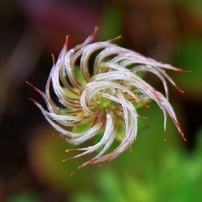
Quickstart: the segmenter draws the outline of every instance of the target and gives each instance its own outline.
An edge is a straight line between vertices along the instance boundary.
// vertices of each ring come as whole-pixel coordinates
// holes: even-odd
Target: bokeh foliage
[[[201,0],[171,0],[163,1],[149,0],[102,1],[97,4],[93,1],[76,1],[74,9],[75,12],[64,12],[72,14],[71,19],[75,19],[74,23],[67,23],[68,19],[60,22],[60,12],[56,12],[57,8],[54,8],[55,13],[50,15],[44,11],[41,17],[36,9],[32,14],[27,5],[35,5],[32,0],[27,0],[30,4],[23,4],[25,12],[21,15],[20,0],[11,15],[2,9],[0,16],[3,21],[0,41],[2,45],[0,58],[2,79],[1,92],[1,105],[6,99],[7,106],[1,109],[1,159],[2,163],[0,177],[0,199],[10,202],[39,202],[48,193],[50,201],[91,202],[97,201],[124,202],[130,201],[151,202],[161,201],[170,202],[178,202],[201,201],[202,195],[201,189],[202,179],[202,116],[201,108],[197,109],[197,116],[189,117],[187,111],[192,110],[197,102],[202,107],[202,67],[201,63],[202,53],[202,12],[201,8],[202,4]],[[184,90],[186,94],[180,94],[170,85],[170,99],[172,103],[186,136],[189,136],[187,144],[182,140],[172,121],[168,119],[167,136],[167,141],[164,140],[163,121],[163,115],[154,102],[150,104],[150,109],[142,108],[138,110],[140,115],[147,116],[148,120],[140,120],[137,139],[132,146],[132,153],[128,150],[111,162],[103,166],[94,165],[81,169],[72,176],[70,174],[78,166],[91,157],[89,156],[63,162],[61,161],[74,153],[65,153],[65,149],[73,147],[67,144],[65,140],[57,136],[51,135],[56,133],[48,124],[44,122],[39,111],[32,105],[27,106],[27,97],[36,96],[31,89],[22,85],[15,85],[21,77],[22,71],[17,71],[14,85],[3,85],[5,80],[9,80],[9,65],[5,67],[3,61],[9,58],[10,49],[13,45],[12,34],[15,39],[20,37],[20,32],[14,31],[21,26],[25,26],[23,32],[33,32],[39,44],[43,42],[45,43],[40,56],[44,62],[37,63],[35,69],[25,78],[42,89],[51,67],[49,65],[51,58],[45,54],[59,51],[66,34],[70,34],[71,45],[79,44],[97,25],[100,29],[98,40],[105,40],[122,34],[123,38],[118,43],[125,47],[142,53],[159,60],[163,60],[183,69],[192,71],[192,73],[171,73],[177,84]],[[86,24],[74,16],[80,16],[82,9],[91,15]],[[185,148],[191,139],[195,139],[194,147],[190,150]],[[15,177],[28,169],[28,177]],[[73,6],[63,1],[63,8]],[[151,77],[151,81],[161,88],[156,80]],[[99,18],[96,25],[91,20]],[[40,2],[35,8],[43,8]],[[46,0],[42,3],[49,5],[50,1]],[[19,19],[26,18],[21,25]],[[21,18],[14,20],[16,14]],[[53,192],[58,194],[51,198]],[[34,20],[39,19],[38,25]],[[6,38],[8,45],[4,44]]]

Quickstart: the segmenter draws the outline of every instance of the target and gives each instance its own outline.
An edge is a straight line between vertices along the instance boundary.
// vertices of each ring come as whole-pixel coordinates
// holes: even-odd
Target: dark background
[[[112,201],[109,193],[103,191],[101,176],[96,173],[97,167],[87,168],[75,177],[68,177],[75,167],[75,163],[68,162],[68,166],[61,162],[65,155],[64,151],[68,146],[56,137],[52,137],[53,130],[48,126],[40,112],[28,98],[31,97],[42,102],[40,97],[25,81],[29,81],[43,91],[52,63],[51,56],[52,52],[57,57],[63,45],[66,34],[70,35],[70,48],[80,43],[93,32],[95,25],[100,28],[95,40],[105,40],[122,35],[122,39],[117,42],[121,46],[136,51],[160,61],[188,70],[192,70],[192,73],[177,73],[169,72],[180,87],[184,90],[186,94],[180,94],[170,85],[170,96],[176,107],[187,141],[183,143],[180,138],[174,141],[175,149],[180,148],[183,154],[174,154],[175,158],[183,159],[182,165],[186,164],[189,171],[185,176],[193,181],[184,180],[178,188],[187,189],[200,182],[193,180],[201,178],[202,173],[198,170],[202,169],[199,152],[197,142],[202,134],[202,33],[202,2],[197,0],[191,1],[169,0],[165,1],[151,0],[125,0],[119,1],[71,0],[1,0],[0,5],[0,201],[94,201],[103,198],[103,194],[93,195],[93,193],[106,193],[105,201]],[[136,173],[147,186],[139,190],[141,201],[153,201],[152,195],[157,202],[160,195],[147,193],[146,189],[164,184],[165,188],[173,183],[162,182],[160,178],[149,178],[158,174],[145,174],[146,158],[143,163],[143,168],[139,169],[142,173],[137,173],[138,167],[135,161],[125,171],[132,178],[136,178]],[[43,174],[56,166],[56,162],[50,162],[51,168],[45,166],[50,165],[43,159],[49,159],[44,155],[53,150],[51,145],[56,148],[55,156],[50,157],[59,161],[63,170],[56,169],[48,175]],[[123,196],[115,195],[120,198],[114,201],[129,201],[127,190]],[[155,153],[159,153],[157,144],[165,145],[165,141],[149,143],[155,145]],[[138,185],[128,181],[128,190],[137,189]],[[89,181],[94,182],[97,178],[99,183],[92,189],[90,189]],[[115,186],[118,177],[111,178],[111,188]],[[174,201],[180,201],[179,192],[176,196],[173,192]],[[161,135],[152,133],[152,136],[158,135],[158,139],[164,140]],[[106,164],[104,178],[109,174]],[[172,161],[178,171],[179,170],[177,162]],[[90,191],[85,191],[84,186],[89,186]],[[150,179],[153,183],[145,182],[144,179]],[[89,178],[88,174],[93,171],[94,175]],[[169,136],[178,136],[176,131]],[[116,169],[112,162],[110,169]],[[129,157],[133,160],[133,152]],[[190,163],[193,158],[198,160]],[[124,160],[119,159],[122,165]],[[132,172],[134,166],[137,170]],[[159,82],[153,81],[158,86]],[[67,177],[61,173],[67,173]],[[134,142],[133,148],[137,147]],[[194,190],[192,194],[196,197]],[[140,151],[144,148],[143,144]]]

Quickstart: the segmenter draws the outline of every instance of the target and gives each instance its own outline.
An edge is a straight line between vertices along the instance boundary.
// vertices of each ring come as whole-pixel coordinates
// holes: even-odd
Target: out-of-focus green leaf
[[[85,189],[90,189],[89,183],[91,184],[92,176],[93,178],[93,173],[88,177],[88,181],[82,179],[91,171],[83,169],[72,176],[70,175],[76,168],[88,159],[82,158],[75,159],[65,162],[62,161],[65,159],[71,157],[79,153],[75,151],[70,151],[69,153],[65,153],[65,150],[73,147],[66,142],[63,138],[52,136],[54,132],[50,126],[45,125],[45,126],[39,128],[36,132],[34,137],[31,142],[30,147],[30,155],[29,157],[31,165],[36,174],[40,180],[46,184],[48,184],[55,189],[61,191],[72,191],[78,189],[80,190]],[[91,167],[88,168],[91,169]]]
[[[16,195],[12,196],[10,196],[7,201],[8,202],[37,202],[39,201],[39,197],[38,199],[37,195],[35,195],[32,193],[27,192],[23,192]]]
[[[201,78],[202,72],[202,64],[201,60],[202,56],[202,38],[197,37],[193,36],[188,36],[190,37],[185,37],[182,43],[178,49],[176,55],[176,60],[177,58],[176,65],[179,67],[185,70],[189,70],[193,71],[191,73],[187,73],[173,74],[177,83],[181,88],[185,90],[185,96],[190,96],[190,98],[194,99],[198,99],[202,100],[202,82]]]
[[[114,38],[118,36],[123,32],[121,32],[122,26],[121,28],[122,23],[121,14],[121,10],[114,7],[106,6],[105,8],[104,6],[102,21],[100,27],[99,35],[100,35],[102,39],[105,39]]]

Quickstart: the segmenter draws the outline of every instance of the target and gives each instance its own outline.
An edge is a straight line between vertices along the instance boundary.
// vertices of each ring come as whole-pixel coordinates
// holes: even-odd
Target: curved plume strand
[[[114,129],[114,123],[112,117],[112,115],[110,114],[106,114],[107,118],[106,122],[105,131],[100,141],[94,145],[93,146],[89,146],[85,148],[80,148],[75,150],[80,150],[80,151],[84,150],[84,152],[77,155],[73,157],[70,158],[77,158],[85,155],[96,151],[98,149],[103,146],[105,146],[105,148],[103,148],[103,150],[98,154],[100,155],[107,150],[107,149],[111,144],[114,138],[114,134],[112,137],[108,135],[111,134],[112,134],[112,133]],[[108,140],[111,139],[111,141]]]

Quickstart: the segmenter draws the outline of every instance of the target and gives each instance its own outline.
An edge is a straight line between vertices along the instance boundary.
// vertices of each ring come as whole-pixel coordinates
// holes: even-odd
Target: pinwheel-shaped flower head
[[[42,96],[47,106],[46,110],[38,102],[34,101],[36,105],[40,108],[47,121],[70,143],[78,145],[98,136],[101,137],[99,141],[87,147],[73,149],[81,152],[69,159],[80,157],[90,153],[95,152],[95,157],[82,165],[78,169],[87,165],[111,161],[128,148],[130,148],[132,143],[137,136],[138,122],[138,118],[145,118],[138,115],[137,108],[141,106],[149,108],[148,104],[150,100],[155,101],[162,111],[164,116],[164,130],[166,130],[166,118],[168,114],[173,121],[182,137],[184,136],[177,119],[174,111],[168,100],[168,90],[166,80],[173,84],[179,91],[181,91],[175,84],[165,71],[166,70],[183,71],[168,64],[163,64],[150,58],[147,58],[133,51],[118,46],[112,43],[117,38],[103,42],[90,43],[98,30],[96,28],[92,35],[87,38],[83,43],[70,50],[67,49],[68,37],[56,63],[53,57],[53,66],[47,81],[46,88],[44,93],[34,87]],[[138,74],[148,72],[157,76],[162,82],[165,92],[165,96],[159,92],[142,78]],[[112,151],[108,152],[110,147],[116,138],[120,142],[119,146]]]

